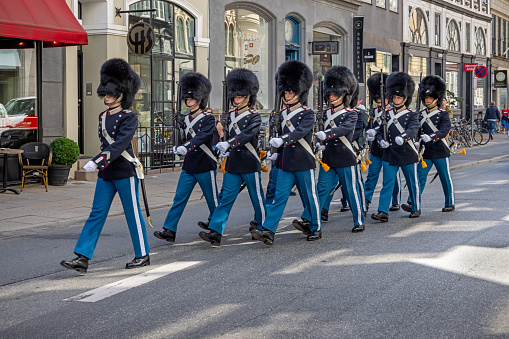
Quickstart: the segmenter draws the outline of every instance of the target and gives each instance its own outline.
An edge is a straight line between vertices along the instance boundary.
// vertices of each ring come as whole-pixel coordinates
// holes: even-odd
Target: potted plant
[[[53,153],[51,166],[49,167],[48,176],[49,184],[60,186],[66,185],[72,165],[78,160],[80,153],[79,147],[75,141],[64,137],[59,137],[52,141],[50,145]]]

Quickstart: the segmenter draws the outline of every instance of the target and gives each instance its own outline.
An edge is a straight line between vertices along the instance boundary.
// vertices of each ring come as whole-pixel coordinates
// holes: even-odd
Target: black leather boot
[[[150,258],[148,254],[146,255],[138,258],[134,258],[131,262],[127,263],[125,268],[128,269],[142,267],[150,265]]]
[[[371,216],[372,219],[383,222],[387,222],[389,217],[387,213],[378,211],[380,212],[376,213],[373,213]]]
[[[325,222],[329,221],[328,220],[328,209],[327,211],[324,207],[321,211],[321,220]]]
[[[411,215],[410,213],[409,218],[418,218],[420,216],[421,212],[421,210],[417,210],[419,211],[411,212]]]
[[[355,226],[352,229],[352,233],[354,233],[363,232],[365,229],[365,225],[363,224]]]
[[[273,245],[274,239],[274,233],[266,229],[263,229],[263,231],[259,231],[258,229],[254,229],[251,233],[252,237],[256,240],[264,242],[267,245]]]
[[[396,204],[397,205],[391,205],[389,209],[389,211],[399,211],[400,209],[400,205]]]
[[[306,240],[309,241],[314,241],[318,240],[322,238],[322,230],[318,230],[316,231],[310,232]]]
[[[310,221],[306,220],[307,219],[297,220],[297,219],[292,221],[292,224],[295,228],[296,229],[302,232],[306,235],[308,235],[311,233],[310,228]]]
[[[256,221],[250,221],[250,223],[249,232],[250,232],[255,229],[256,229],[258,225]]]
[[[88,268],[88,263],[89,259],[86,257],[78,254],[77,257],[72,260],[69,261],[63,260],[60,262],[60,265],[68,269],[72,269],[77,271],[81,273],[86,273],[86,272]]]
[[[170,230],[166,229],[163,228],[163,231],[155,231],[154,234],[155,237],[173,243],[175,242],[176,233]]]
[[[347,205],[343,205],[340,211],[341,212],[345,212],[350,211],[350,207]]]
[[[453,205],[451,206],[447,206],[442,209],[442,212],[451,212],[455,210],[455,206]]]
[[[209,230],[208,225],[209,227],[210,220],[206,221],[208,222],[199,221],[198,224],[199,227],[205,230]]]
[[[412,204],[408,203],[409,204],[403,204],[401,205],[401,209],[403,209],[405,211],[410,213],[411,211],[412,213]]]
[[[210,232],[205,232],[203,231],[199,233],[200,238],[206,241],[211,243],[214,246],[220,246],[221,238],[222,237],[220,233],[216,232],[217,231],[210,230]]]

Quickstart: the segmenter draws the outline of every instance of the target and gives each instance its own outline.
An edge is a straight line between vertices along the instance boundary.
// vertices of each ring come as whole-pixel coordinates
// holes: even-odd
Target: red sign
[[[464,66],[464,71],[466,72],[470,72],[474,71],[478,64],[476,63],[465,63]]]
[[[482,78],[486,77],[486,76],[488,72],[486,66],[480,65],[476,67],[474,71],[476,77],[478,78]]]

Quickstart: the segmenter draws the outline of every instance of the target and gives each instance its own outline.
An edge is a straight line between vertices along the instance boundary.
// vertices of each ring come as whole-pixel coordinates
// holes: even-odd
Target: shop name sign
[[[495,77],[494,86],[496,88],[506,88],[507,86],[507,70],[498,70],[494,72],[494,79]]]
[[[354,44],[353,49],[354,57],[353,72],[357,79],[359,83],[364,83],[364,75],[363,52],[363,36],[364,16],[355,16],[353,19],[353,42]]]
[[[476,63],[465,63],[464,66],[464,71],[466,72],[470,72],[474,71],[478,64]]]
[[[151,51],[155,44],[153,28],[148,24],[142,21],[134,24],[129,30],[127,36],[127,42],[129,50],[133,53],[137,55],[146,55]]]
[[[245,34],[245,32],[239,31],[237,33],[236,31],[233,35],[234,38],[240,38],[245,41],[260,41],[260,37],[258,34],[254,34],[250,33]]]

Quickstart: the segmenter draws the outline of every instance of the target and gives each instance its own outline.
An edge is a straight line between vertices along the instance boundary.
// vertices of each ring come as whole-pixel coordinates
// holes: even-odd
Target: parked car
[[[27,142],[36,141],[36,137],[38,122],[35,106],[35,97],[23,97],[9,100],[5,105],[0,104],[0,147],[17,148]]]

